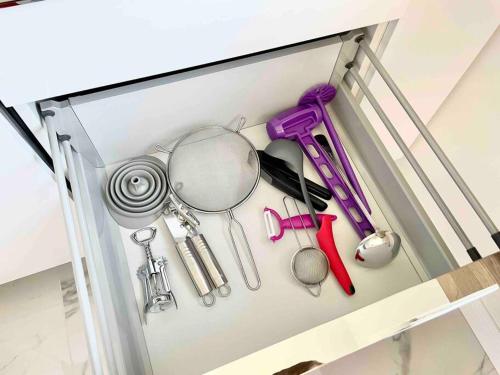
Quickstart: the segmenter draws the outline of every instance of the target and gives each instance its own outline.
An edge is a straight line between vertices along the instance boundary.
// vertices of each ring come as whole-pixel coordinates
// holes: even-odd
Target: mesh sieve
[[[310,245],[303,246],[291,219],[291,215],[287,204],[287,200],[291,200],[297,213],[302,221],[302,228],[306,228],[296,200],[288,196],[283,196],[283,204],[288,218],[292,224],[292,229],[298,245],[299,249],[292,258],[291,263],[291,272],[294,278],[308,290],[314,297],[319,297],[321,292],[321,285],[328,275],[330,266],[329,261],[324,252],[313,246],[312,240],[307,231],[305,232],[309,241]]]
[[[297,280],[305,286],[314,286],[322,283],[326,278],[328,276],[329,268],[328,260],[325,254],[319,249],[312,247],[305,247],[296,252],[292,259],[292,273]]]
[[[236,207],[245,201],[251,194],[257,185],[260,172],[257,153],[253,145],[244,137],[238,133],[222,127],[206,127],[188,134],[180,139],[172,151],[167,165],[167,178],[172,191],[178,198],[193,209],[204,212],[223,212]]]
[[[260,288],[261,282],[257,267],[254,260],[251,248],[242,225],[233,215],[232,210],[246,201],[256,189],[260,175],[260,167],[257,151],[250,141],[238,132],[217,126],[212,126],[199,129],[187,134],[176,143],[170,155],[167,166],[167,181],[172,193],[189,208],[205,213],[227,213],[229,219],[228,230],[238,266],[248,289],[254,291]],[[235,236],[235,229],[239,232],[243,241],[249,265],[253,273],[254,284],[249,280],[237,245],[238,241]]]

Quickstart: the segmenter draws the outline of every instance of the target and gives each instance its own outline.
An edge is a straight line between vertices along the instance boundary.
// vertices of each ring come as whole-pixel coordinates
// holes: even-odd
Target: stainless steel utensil
[[[296,200],[286,195],[283,199],[283,204],[287,213],[288,218],[292,224],[292,229],[299,247],[293,256],[291,262],[291,271],[294,278],[309,291],[309,293],[315,297],[319,297],[321,293],[321,285],[328,276],[330,265],[327,257],[324,252],[315,247],[309,234],[305,231],[309,241],[309,245],[303,246],[300,240],[295,227],[291,219],[292,216],[287,204],[287,200],[292,200],[298,215],[303,220]],[[305,227],[305,223],[302,221],[302,227]]]
[[[229,218],[228,230],[236,257],[237,263],[247,288],[253,291],[260,289],[261,282],[257,267],[249,243],[242,225],[234,216],[233,209],[243,204],[256,189],[260,175],[260,169],[257,152],[251,142],[237,132],[221,127],[214,126],[202,128],[187,134],[179,140],[171,151],[167,167],[167,179],[173,195],[186,206],[196,211],[207,213],[226,213]],[[253,286],[247,276],[237,244],[234,227],[240,232],[246,251],[247,258],[254,275],[255,282]]]
[[[356,248],[355,256],[355,260],[361,265],[368,268],[379,268],[389,263],[398,255],[401,244],[401,239],[398,234],[390,230],[382,230],[377,226],[367,208],[351,185],[341,166],[335,157],[325,137],[318,135],[315,137],[319,144],[324,148],[345,184],[350,191],[359,207],[375,230],[375,233],[370,234],[361,240],[359,244]]]
[[[208,307],[214,305],[215,301],[215,297],[212,292],[214,288],[210,282],[209,277],[203,265],[196,248],[191,238],[190,239],[188,229],[184,226],[185,221],[179,213],[170,211],[164,215],[164,220],[175,242],[176,249],[193,283],[198,294],[201,298],[204,305]]]
[[[230,295],[231,291],[228,281],[219,263],[207,242],[203,234],[196,234],[190,237],[207,272],[213,285],[217,290],[219,297],[226,297]]]
[[[168,210],[176,215],[183,228],[187,230],[188,234],[188,238],[190,238],[196,250],[198,256],[204,268],[206,274],[208,275],[213,287],[217,289],[219,296],[226,297],[231,293],[231,289],[228,283],[228,281],[215,255],[211,249],[203,234],[199,233],[198,229],[199,223],[198,219],[194,216],[192,212],[182,205],[175,197],[170,194],[168,201]]]
[[[137,271],[137,276],[142,282],[144,297],[144,318],[146,323],[146,313],[151,312],[157,312],[164,311],[167,307],[173,303],[177,308],[177,303],[169,282],[166,272],[167,261],[165,257],[153,257],[150,246],[151,241],[155,238],[156,232],[156,228],[152,227],[147,227],[136,231],[130,236],[134,243],[144,248],[147,260],[145,264],[139,267]]]

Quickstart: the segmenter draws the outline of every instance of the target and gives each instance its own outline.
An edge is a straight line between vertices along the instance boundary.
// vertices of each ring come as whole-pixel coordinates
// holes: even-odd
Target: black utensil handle
[[[496,244],[499,249],[500,249],[500,232],[497,232],[491,235],[491,236],[493,240]]]
[[[284,183],[294,186],[295,188],[300,189],[300,182],[297,174],[293,172],[296,176],[292,176],[287,172],[280,168],[276,168],[270,165],[264,164],[262,168],[269,174],[280,180]],[[307,179],[305,179],[307,189],[310,195],[315,195],[321,198],[328,200],[332,198],[331,192],[325,188]]]
[[[480,254],[475,247],[471,247],[473,248],[467,249],[467,252],[472,261],[476,261],[482,259],[482,258]]]
[[[271,181],[271,185],[279,190],[292,197],[305,203],[304,197],[300,188],[297,188],[274,177],[270,175]],[[321,200],[314,196],[310,195],[311,202],[314,208],[318,211],[325,211],[328,207],[327,203]]]
[[[286,163],[279,159],[266,154],[264,151],[258,150],[259,158],[262,169],[269,172],[269,174],[277,175],[279,174],[287,177],[296,184],[297,187],[300,188],[299,178],[298,175],[286,166]],[[332,196],[331,192],[326,188],[306,178],[306,185],[308,192],[326,200],[330,200]],[[284,180],[284,177],[281,179]]]

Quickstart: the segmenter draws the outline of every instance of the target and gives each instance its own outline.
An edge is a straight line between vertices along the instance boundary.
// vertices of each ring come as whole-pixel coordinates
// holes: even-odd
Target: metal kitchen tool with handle
[[[287,204],[287,200],[292,200],[294,204],[298,217],[302,220],[303,215],[301,214],[296,200],[287,196],[283,196],[283,204],[286,211],[288,220],[292,223],[292,229],[296,239],[299,248],[292,257],[291,264],[291,271],[294,278],[298,282],[308,290],[310,294],[315,297],[319,297],[321,292],[321,285],[327,277],[330,267],[328,258],[325,253],[314,246],[311,238],[306,230],[309,245],[302,245],[293,223],[291,214]],[[302,221],[301,225],[305,228],[305,223]]]
[[[382,230],[378,228],[370,214],[354,190],[350,185],[344,173],[338,163],[325,136],[319,134],[314,137],[328,154],[344,181],[346,186],[350,189],[359,206],[374,227],[376,232],[367,236],[366,238],[362,239],[356,249],[355,256],[355,260],[362,266],[370,268],[379,268],[389,263],[398,255],[401,244],[401,239],[398,234],[390,230]]]
[[[481,255],[472,243],[460,224],[451,211],[414,156],[391,121],[359,74],[353,63],[346,64],[349,75],[355,80],[392,137],[429,193],[462,243],[472,261],[481,259]]]
[[[299,100],[298,105],[316,104],[320,108],[322,115],[322,119],[342,165],[348,178],[345,180],[350,182],[354,190],[358,195],[369,213],[371,212],[370,208],[347,156],[344,148],[327,110],[324,104],[330,102],[336,96],[336,88],[329,84],[319,84],[312,87],[305,92]]]
[[[373,227],[365,215],[361,212],[355,199],[350,192],[329,159],[326,153],[313,137],[312,130],[321,123],[322,116],[320,108],[315,105],[309,105],[292,108],[279,114],[269,121],[266,126],[270,138],[274,140],[279,139],[287,139],[296,141],[312,163],[326,186],[332,193],[336,201],[348,217],[352,225],[361,239],[367,235],[375,232]],[[336,187],[341,187],[341,192],[338,191]]]
[[[204,305],[209,307],[215,304],[215,297],[212,292],[214,288],[209,279],[207,272],[204,267],[198,254],[195,245],[189,236],[189,233],[184,224],[185,222],[182,216],[181,217],[178,213],[170,212],[164,215],[164,220],[174,240],[177,252],[183,263],[186,270],[187,271],[198,294],[201,298]]]
[[[214,253],[203,235],[198,230],[199,222],[192,212],[182,205],[176,198],[169,194],[168,206],[169,212],[175,214],[181,224],[187,231],[190,239],[196,250],[197,254],[203,265],[205,272],[209,277],[213,287],[217,289],[219,296],[226,297],[230,295],[231,291],[228,281]]]
[[[132,241],[138,245],[144,248],[147,260],[145,264],[139,267],[137,271],[137,276],[142,282],[144,297],[144,313],[164,311],[169,305],[173,304],[177,307],[176,300],[171,288],[166,272],[167,260],[163,257],[153,257],[150,246],[151,241],[155,238],[156,232],[156,228],[152,227],[147,227],[138,230],[131,234]],[[144,315],[145,320],[146,322],[146,315]]]
[[[261,281],[251,248],[243,227],[234,215],[233,210],[243,204],[256,189],[260,175],[260,167],[257,152],[251,142],[239,133],[222,127],[213,126],[202,128],[187,134],[178,140],[171,152],[167,167],[167,178],[172,192],[178,200],[193,210],[205,213],[226,213],[229,219],[228,230],[237,263],[241,274],[248,289],[255,291],[261,287]],[[239,231],[246,254],[246,258],[253,273],[253,285],[246,272],[236,236],[235,230]]]

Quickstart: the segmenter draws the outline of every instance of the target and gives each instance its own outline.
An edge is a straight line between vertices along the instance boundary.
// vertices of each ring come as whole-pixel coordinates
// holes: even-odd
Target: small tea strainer
[[[303,246],[300,240],[292,221],[290,212],[287,205],[287,200],[291,200],[294,204],[296,210],[302,221],[302,227],[305,227],[298,205],[296,200],[288,196],[283,196],[283,202],[288,218],[292,224],[292,229],[299,247],[299,248],[293,256],[291,262],[291,271],[294,278],[302,285],[315,297],[319,297],[321,293],[321,285],[328,276],[330,265],[327,257],[324,252],[314,246],[313,242],[307,231],[305,231],[309,241],[309,245]]]

